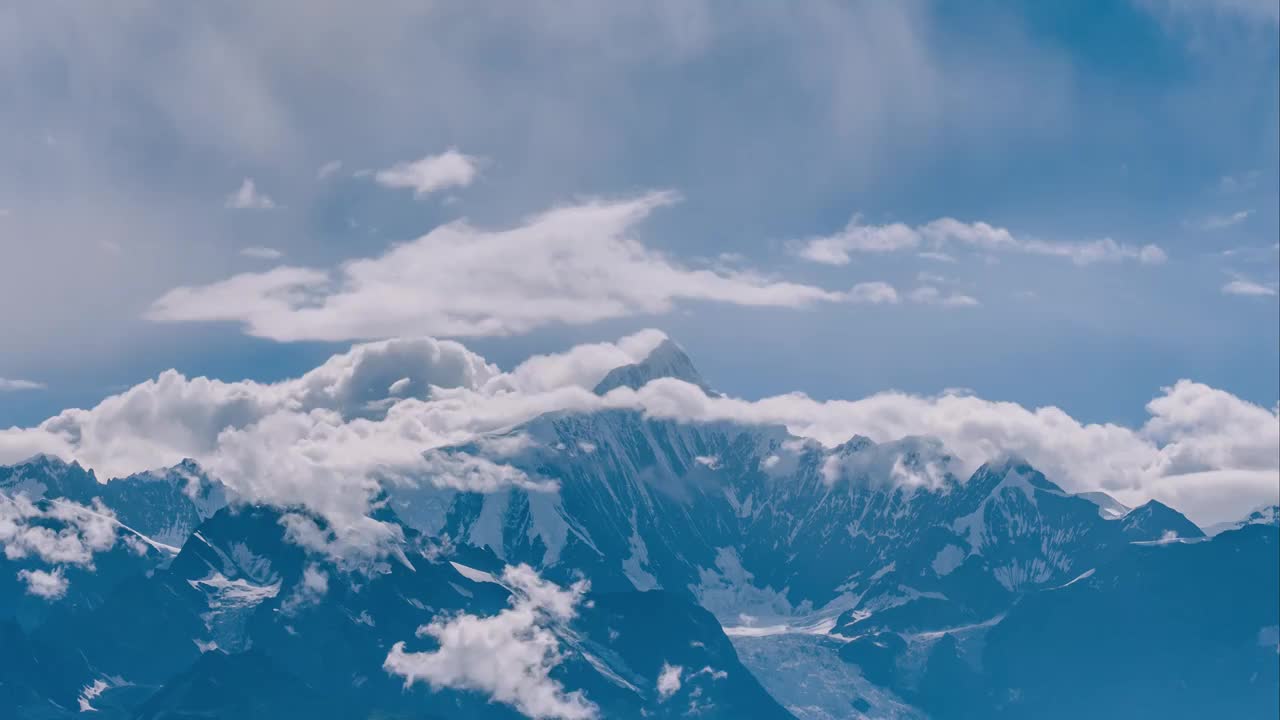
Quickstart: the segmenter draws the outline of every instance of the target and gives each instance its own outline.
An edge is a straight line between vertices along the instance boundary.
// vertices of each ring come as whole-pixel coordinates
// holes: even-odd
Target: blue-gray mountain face
[[[1272,507],[1208,536],[1174,509],[1154,502],[1130,510],[1104,494],[1070,495],[1020,459],[997,459],[964,478],[939,442],[919,437],[879,445],[859,436],[833,449],[800,440],[777,428],[667,422],[617,411],[543,416],[492,441],[448,450],[515,467],[557,490],[522,489],[486,494],[393,486],[376,512],[404,537],[376,561],[353,565],[295,543],[296,523],[330,530],[302,509],[246,505],[192,464],[103,483],[76,465],[41,456],[0,472],[0,718],[65,718],[91,711],[101,718],[943,718],[1276,717],[1280,712],[1280,534]],[[707,387],[683,352],[666,342],[646,362],[610,372],[597,392],[672,376]]]

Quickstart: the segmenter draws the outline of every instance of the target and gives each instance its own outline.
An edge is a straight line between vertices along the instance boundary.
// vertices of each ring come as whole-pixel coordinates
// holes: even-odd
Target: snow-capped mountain
[[[656,718],[1037,717],[1129,717],[1139,708],[1162,708],[1160,717],[1265,716],[1277,695],[1277,531],[1274,509],[1210,539],[1175,509],[1153,501],[1131,510],[1101,493],[1070,494],[1018,456],[996,458],[968,473],[936,439],[911,437],[880,443],[858,436],[829,449],[775,427],[660,420],[629,410],[547,414],[468,444],[430,451],[437,467],[499,467],[530,480],[498,493],[459,492],[428,482],[389,482],[374,508],[389,541],[374,555],[340,555],[324,549],[339,528],[303,509],[246,505],[192,462],[104,483],[78,465],[43,456],[0,469],[0,640],[0,709],[8,717],[68,717],[86,708],[103,717]],[[600,395],[670,377],[708,387],[684,352],[668,340],[641,362],[614,369],[594,388]],[[1174,693],[1163,682],[1178,666],[1192,668]],[[1145,663],[1152,671],[1127,675],[1122,668]],[[1108,685],[1103,668],[1126,682]]]
[[[1205,535],[1214,536],[1224,532],[1256,524],[1274,526],[1280,526],[1280,505],[1271,505],[1257,508],[1244,518],[1236,521],[1220,523],[1205,528]]]
[[[33,499],[60,498],[81,504],[91,504],[96,498],[112,509],[118,522],[158,543],[177,549],[198,525],[227,504],[229,492],[218,480],[209,478],[193,460],[186,460],[172,467],[101,482],[92,471],[47,455],[41,455],[22,463],[0,467],[0,491],[11,495],[21,493]]]

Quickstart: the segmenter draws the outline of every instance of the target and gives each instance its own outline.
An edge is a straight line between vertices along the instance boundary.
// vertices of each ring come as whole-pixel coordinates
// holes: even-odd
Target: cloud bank
[[[73,459],[111,478],[194,458],[246,500],[306,507],[331,521],[320,544],[342,541],[332,534],[343,530],[383,543],[367,516],[371,501],[388,482],[491,493],[513,487],[553,493],[555,486],[506,464],[532,442],[511,430],[545,413],[624,409],[683,422],[731,422],[749,426],[785,426],[791,433],[832,447],[859,433],[882,443],[910,436],[934,436],[969,471],[988,459],[1008,453],[1019,453],[1069,491],[1104,489],[1131,505],[1154,497],[1178,508],[1200,523],[1229,520],[1264,502],[1275,502],[1280,482],[1280,418],[1275,411],[1188,379],[1165,388],[1145,407],[1150,417],[1140,428],[1081,422],[1057,407],[1030,408],[954,392],[933,397],[888,391],[856,400],[819,401],[796,392],[754,400],[708,395],[698,386],[665,377],[636,390],[622,386],[601,397],[590,391],[611,368],[642,359],[666,336],[651,329],[612,343],[583,344],[560,354],[536,356],[505,373],[456,342],[419,338],[360,344],[296,379],[270,384],[189,378],[171,370],[87,409],[67,410],[34,427],[0,430],[0,462],[16,461],[41,451]],[[465,454],[450,449],[469,442],[479,449]]]

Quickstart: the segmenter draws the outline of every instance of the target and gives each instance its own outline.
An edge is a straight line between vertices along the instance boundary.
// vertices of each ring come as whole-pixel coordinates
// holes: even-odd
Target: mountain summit
[[[682,422],[621,409],[543,414],[476,441],[439,450],[449,461],[383,485],[372,512],[385,543],[356,549],[341,545],[343,527],[304,508],[245,503],[194,462],[101,483],[85,469],[46,457],[0,469],[0,654],[0,716],[69,719],[84,708],[100,718],[477,718],[487,720],[699,717],[733,719],[1127,717],[1158,707],[1163,718],[1276,715],[1280,531],[1266,511],[1211,539],[1174,509],[1154,501],[1131,510],[1100,494],[1072,495],[1024,459],[1005,452],[969,473],[936,437],[906,437],[882,443],[859,435],[831,448],[778,427],[735,422]],[[665,339],[641,361],[611,370],[595,388],[599,394],[670,378],[709,388],[680,346]],[[469,492],[436,480],[451,467],[489,469],[538,481]]]
[[[639,389],[649,382],[661,378],[671,378],[681,380],[698,386],[710,395],[715,395],[683,349],[671,339],[665,338],[640,362],[622,366],[611,370],[594,388],[595,393],[604,394],[618,387],[627,387],[633,389]]]

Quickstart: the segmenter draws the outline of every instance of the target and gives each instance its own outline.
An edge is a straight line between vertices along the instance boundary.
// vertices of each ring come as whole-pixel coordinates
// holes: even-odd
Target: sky
[[[1187,379],[1274,414],[1280,394],[1280,140],[1280,12],[1273,0],[1123,0],[1058,3],[977,2],[625,3],[217,2],[195,8],[141,0],[119,4],[27,3],[0,9],[0,368],[0,427],[31,428],[69,408],[87,408],[173,368],[185,377],[269,383],[300,377],[358,342],[421,336],[454,339],[503,369],[531,357],[658,327],[682,344],[716,390],[750,401],[798,391],[818,401],[862,398],[890,391],[923,398],[958,393],[1029,408],[1058,407],[1077,422],[1140,428],[1157,414],[1148,406]]]

